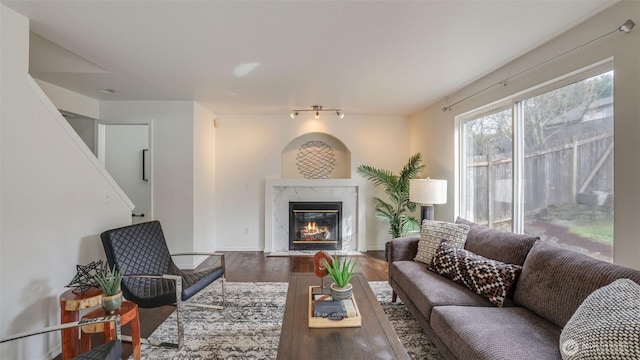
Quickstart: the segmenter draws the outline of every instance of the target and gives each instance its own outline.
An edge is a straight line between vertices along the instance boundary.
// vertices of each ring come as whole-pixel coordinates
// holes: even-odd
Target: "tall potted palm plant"
[[[385,186],[385,191],[389,199],[389,203],[377,197],[373,198],[375,206],[377,218],[389,223],[390,227],[389,232],[393,238],[404,236],[407,232],[419,229],[419,221],[415,218],[406,213],[416,211],[417,204],[413,203],[409,201],[409,180],[417,177],[424,167],[421,154],[417,153],[409,158],[408,162],[401,171],[397,175],[388,170],[380,169],[367,165],[361,165],[357,168],[357,172],[367,180],[371,180],[376,187],[380,185]]]

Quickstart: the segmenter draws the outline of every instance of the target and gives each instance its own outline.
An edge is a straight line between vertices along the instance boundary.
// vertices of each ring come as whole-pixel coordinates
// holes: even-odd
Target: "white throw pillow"
[[[640,359],[640,285],[629,279],[619,279],[595,291],[586,298],[567,323],[561,333],[560,340],[560,349],[563,360],[599,359],[606,359],[635,360]]]
[[[430,265],[435,254],[441,242],[446,240],[455,248],[463,248],[466,241],[466,237],[470,228],[468,225],[437,221],[424,220],[421,227],[421,237],[418,243],[418,248],[416,256],[414,260]]]

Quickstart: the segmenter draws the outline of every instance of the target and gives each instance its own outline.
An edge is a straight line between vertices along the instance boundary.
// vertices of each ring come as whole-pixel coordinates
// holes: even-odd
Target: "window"
[[[613,71],[604,71],[600,68],[519,95],[501,105],[483,109],[460,117],[460,172],[461,216],[491,227],[539,235],[542,240],[612,262],[613,252]]]
[[[512,170],[513,129],[512,122],[512,110],[499,108],[484,113],[477,117],[466,121],[464,125],[464,143],[466,166],[464,193],[465,211],[463,217],[498,228],[512,230],[512,196],[511,185],[513,181]]]

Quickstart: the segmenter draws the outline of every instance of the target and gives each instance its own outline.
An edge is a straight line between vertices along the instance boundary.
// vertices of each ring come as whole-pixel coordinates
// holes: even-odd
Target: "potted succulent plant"
[[[103,292],[102,299],[102,306],[106,313],[112,313],[120,308],[122,301],[121,281],[124,273],[124,269],[119,270],[114,266],[112,269],[107,266],[102,271],[98,272],[93,277]]]
[[[330,263],[323,258],[324,265],[329,275],[333,282],[330,287],[331,295],[334,300],[343,300],[351,298],[353,289],[352,285],[349,281],[352,279],[356,261],[346,257],[341,258],[337,257]]]

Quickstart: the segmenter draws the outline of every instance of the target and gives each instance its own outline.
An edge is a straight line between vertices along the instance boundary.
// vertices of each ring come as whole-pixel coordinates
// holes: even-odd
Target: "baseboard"
[[[232,252],[244,252],[242,251],[249,252],[263,252],[265,248],[259,247],[261,248],[250,247],[246,248],[228,247],[220,247],[215,251],[219,252],[223,252],[227,251]]]
[[[305,251],[281,251],[265,252],[266,257],[291,256],[314,256],[317,252],[317,250],[309,250]],[[355,256],[362,255],[362,253],[358,251],[350,251],[346,252],[340,251],[328,251],[331,255],[350,256]]]

